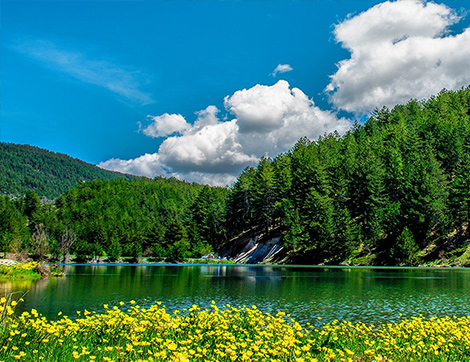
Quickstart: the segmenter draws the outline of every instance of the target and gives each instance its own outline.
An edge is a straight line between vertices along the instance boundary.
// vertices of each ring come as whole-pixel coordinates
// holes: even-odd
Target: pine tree
[[[30,235],[27,225],[27,219],[16,207],[9,197],[4,196],[0,196],[0,251],[3,251],[4,256],[13,248],[18,250],[22,248],[28,239]]]
[[[190,245],[186,231],[182,223],[178,218],[174,218],[165,233],[164,238],[164,247],[168,249],[168,253],[166,257],[171,260],[176,260],[174,261],[183,260],[190,256]]]
[[[452,224],[454,228],[458,229],[460,233],[464,232],[465,235],[470,236],[470,230],[469,226],[470,220],[470,146],[466,146],[465,151],[461,156],[454,176],[449,186],[449,202],[452,218]]]
[[[419,248],[415,241],[414,237],[411,231],[406,227],[402,231],[400,235],[397,239],[395,245],[391,249],[390,253],[393,260],[399,263],[404,263],[410,265],[416,264],[419,260],[416,254]]]
[[[253,187],[255,171],[254,167],[247,167],[240,175],[237,180],[233,185],[227,200],[225,223],[227,229],[230,230],[230,236],[235,236],[248,229],[254,224],[253,215],[253,206],[252,202],[254,190]]]
[[[259,163],[256,170],[253,181],[253,187],[252,200],[254,219],[255,225],[259,227],[264,233],[267,233],[274,220],[275,206],[275,197],[274,170],[271,159],[266,158],[262,158]]]

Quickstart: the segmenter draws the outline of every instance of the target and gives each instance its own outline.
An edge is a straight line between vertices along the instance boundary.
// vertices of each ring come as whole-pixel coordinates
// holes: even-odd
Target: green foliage
[[[189,208],[190,219],[188,228],[191,241],[192,254],[197,257],[210,253],[213,250],[217,250],[224,240],[223,217],[225,213],[225,206],[227,191],[226,189],[204,186]]]
[[[54,204],[39,198],[36,192],[30,191],[25,196],[16,199],[0,196],[0,251],[25,251],[39,260],[50,254],[55,259],[66,260],[67,254],[71,253],[81,260],[88,260],[106,256],[113,261],[125,257],[137,260],[142,256],[153,256],[158,259],[180,260],[189,257],[199,257],[215,250],[226,241],[223,220],[225,213],[225,201],[229,191],[223,188],[203,186],[174,179],[157,178],[153,179],[140,178],[132,180],[119,179],[108,181],[96,180],[81,183],[59,197]],[[179,221],[184,231],[184,237],[177,237],[179,233],[169,233],[170,227],[175,227],[174,219]]]
[[[0,142],[0,165],[2,165],[2,172],[0,172],[0,195],[24,195],[31,191],[35,191],[40,197],[45,197],[48,199],[52,199],[69,190],[77,184],[84,181],[96,179],[109,180],[120,178],[135,178],[132,176],[108,171],[82,161],[63,154],[51,152],[40,148],[27,145],[19,145]]]
[[[400,263],[411,264],[417,264],[419,260],[416,254],[419,249],[417,244],[415,242],[414,237],[410,230],[406,226],[400,235],[397,239],[395,244],[391,250],[391,255],[393,259]]]
[[[23,203],[24,213],[27,217],[31,219],[34,218],[35,214],[40,210],[41,206],[41,202],[36,192],[34,191],[29,191],[26,195]]]
[[[13,201],[9,198],[4,196],[0,196],[0,250],[5,254],[13,248],[19,248],[29,239],[29,231],[27,227],[27,218],[18,209]]]
[[[215,188],[173,179],[155,178],[154,180],[141,178],[129,181],[121,179],[110,181],[92,181],[80,184],[59,198],[58,219],[76,233],[77,241],[71,249],[85,259],[104,253],[114,261],[122,256],[137,259],[143,255],[152,255],[158,259],[174,258],[180,259],[182,255],[199,257],[217,247],[223,238],[222,218],[224,214],[225,198],[229,190],[219,188]],[[178,241],[178,251],[173,254],[167,240],[167,231],[176,219],[180,220],[187,234],[184,244]]]
[[[31,280],[40,279],[41,275],[38,270],[38,262],[30,262],[26,263],[23,263],[11,265],[0,265],[0,282],[9,281],[13,279],[24,279]],[[5,314],[5,310],[0,309],[0,323]]]
[[[113,240],[108,249],[108,256],[111,261],[115,261],[119,260],[122,254],[122,249],[120,244],[115,240]]]
[[[363,125],[357,123],[345,135],[331,134],[325,135],[314,141],[303,138],[289,152],[272,160],[263,158],[256,168],[246,169],[233,186],[227,204],[227,228],[233,235],[278,227],[284,236],[284,242],[292,261],[308,263],[338,263],[350,260],[369,260],[371,254],[376,264],[415,264],[421,261],[415,255],[426,255],[426,248],[438,240],[441,250],[448,251],[468,244],[470,213],[470,87],[454,92],[444,91],[424,102],[411,101],[405,105],[399,105],[391,110],[384,108],[375,111]],[[362,244],[360,256],[354,251]]]
[[[302,137],[289,152],[273,158],[262,158],[256,167],[247,167],[229,190],[158,177],[152,180],[146,178],[82,181],[92,178],[114,178],[118,176],[64,156],[35,148],[0,143],[0,161],[7,171],[0,176],[0,192],[26,196],[0,198],[0,251],[25,250],[40,258],[49,253],[64,258],[69,251],[84,259],[107,255],[112,261],[124,257],[137,259],[144,255],[158,259],[179,260],[189,257],[197,257],[218,250],[232,238],[242,234],[281,235],[292,262],[337,264],[357,261],[381,264],[415,264],[436,259],[439,254],[450,255],[453,249],[467,248],[470,232],[470,87],[454,92],[444,91],[422,103],[414,100],[404,105],[376,110],[364,124],[356,123],[345,135],[327,134],[314,141]],[[48,202],[44,197],[59,196],[54,203]]]
[[[163,241],[163,245],[167,251],[166,255],[166,259],[174,261],[183,260],[191,255],[189,250],[190,246],[187,233],[182,223],[178,218],[174,218],[165,233]]]
[[[241,174],[232,186],[227,199],[226,212],[226,220],[227,228],[230,233],[230,236],[235,236],[247,229],[250,229],[253,225],[253,209],[252,200],[254,191],[253,186],[255,169],[251,167],[247,167]]]

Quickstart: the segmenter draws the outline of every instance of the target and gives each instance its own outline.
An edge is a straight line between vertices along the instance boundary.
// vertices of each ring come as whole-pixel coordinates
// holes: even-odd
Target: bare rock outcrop
[[[282,241],[282,236],[276,229],[266,234],[252,235],[245,234],[230,241],[219,253],[220,257],[225,257],[236,262],[249,264],[266,263],[277,263],[285,260],[287,254]]]

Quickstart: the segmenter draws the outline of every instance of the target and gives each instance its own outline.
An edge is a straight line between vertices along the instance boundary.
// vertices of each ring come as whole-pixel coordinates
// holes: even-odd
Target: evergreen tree
[[[41,202],[36,192],[35,191],[31,191],[26,194],[26,195],[24,199],[24,208],[23,212],[32,222],[35,218],[35,214],[39,212],[41,208]]]
[[[17,250],[22,248],[29,237],[29,231],[27,227],[27,218],[17,209],[15,205],[9,197],[0,196],[0,251],[3,251],[5,257],[7,252],[9,252],[12,248]]]
[[[279,225],[285,227],[287,223],[287,219],[293,210],[292,198],[291,194],[292,188],[292,171],[290,154],[283,154],[278,156],[273,160],[274,176],[274,182],[273,186],[274,194],[274,206],[273,221],[275,225]]]
[[[413,235],[409,229],[406,226],[402,231],[400,235],[397,239],[395,244],[391,250],[391,256],[394,261],[405,264],[412,265],[416,264],[419,260],[416,254],[419,248],[414,239]]]
[[[168,251],[166,258],[168,259],[177,261],[182,260],[190,256],[190,245],[186,231],[182,223],[178,218],[174,218],[165,233],[164,238],[164,246]]]
[[[449,186],[449,205],[451,212],[453,228],[457,229],[461,233],[463,232],[466,236],[470,236],[470,230],[469,226],[470,220],[470,146],[466,146],[465,151],[461,156],[455,172],[455,174]]]
[[[251,228],[254,222],[253,217],[254,212],[252,203],[254,190],[253,188],[255,169],[252,167],[247,167],[241,174],[231,188],[230,193],[228,196],[226,210],[226,228],[231,231],[231,236],[235,236],[243,231]]]
[[[271,160],[267,158],[262,158],[257,167],[253,179],[251,200],[253,207],[253,213],[256,217],[251,221],[265,233],[267,233],[274,220],[275,208],[275,193],[274,170]]]

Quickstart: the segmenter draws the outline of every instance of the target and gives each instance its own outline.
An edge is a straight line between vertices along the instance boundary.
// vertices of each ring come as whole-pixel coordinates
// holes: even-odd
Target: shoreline
[[[271,264],[267,263],[240,263],[229,260],[207,259],[204,260],[197,259],[188,261],[176,262],[152,261],[135,262],[117,261],[97,261],[85,262],[81,261],[60,263],[62,262],[44,261],[46,265],[51,266],[132,266],[194,266],[203,265],[226,266],[256,266],[283,267],[328,268],[365,268],[388,269],[415,269],[419,268],[426,269],[432,268],[439,269],[445,268],[450,269],[458,268],[459,269],[465,269],[469,267],[463,265],[441,264],[430,264],[413,266],[407,265],[342,265],[314,264],[285,264],[275,263]],[[30,263],[33,261],[22,262],[9,258],[0,258],[0,266],[12,267],[24,264]]]

